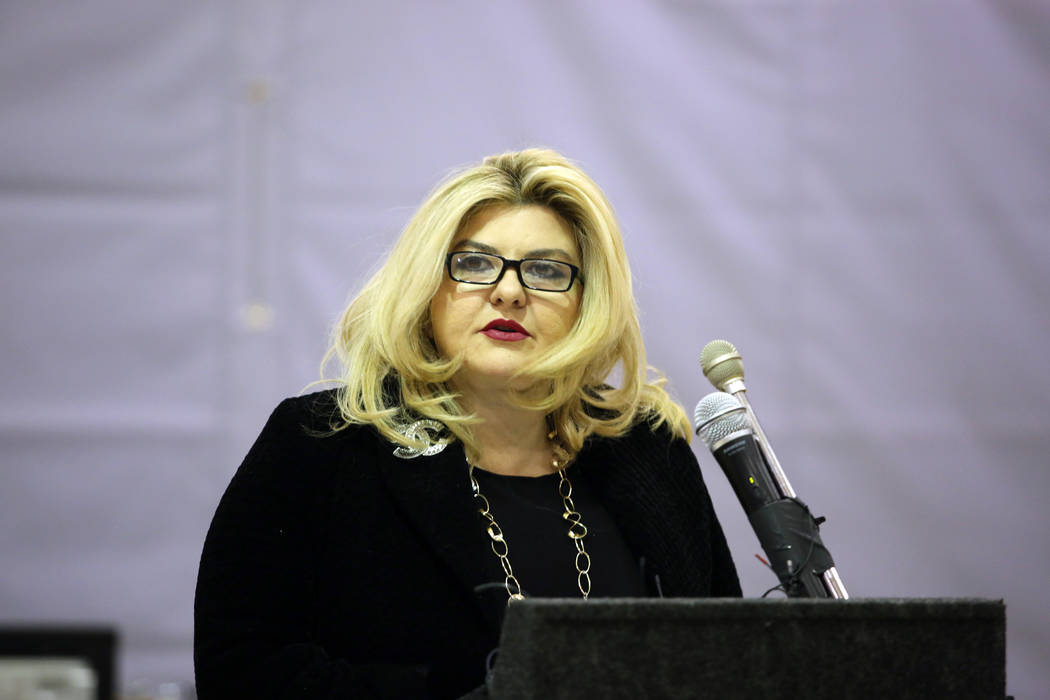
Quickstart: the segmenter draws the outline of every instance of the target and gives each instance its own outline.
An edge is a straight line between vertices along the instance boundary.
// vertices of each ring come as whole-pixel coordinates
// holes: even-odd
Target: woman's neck
[[[471,456],[474,465],[491,472],[516,476],[541,476],[554,472],[552,447],[547,435],[548,431],[545,415],[539,412],[525,410],[508,402],[500,397],[488,397],[488,400],[480,401],[475,398],[465,401],[465,407],[482,419],[472,428],[479,453]]]

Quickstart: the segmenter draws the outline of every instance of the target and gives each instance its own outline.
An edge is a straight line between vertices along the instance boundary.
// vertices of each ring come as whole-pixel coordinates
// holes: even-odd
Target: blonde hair
[[[353,424],[371,424],[391,442],[418,449],[424,446],[405,431],[407,425],[423,417],[441,422],[469,453],[477,454],[471,426],[481,420],[465,413],[449,383],[463,359],[440,356],[429,334],[430,304],[445,276],[444,258],[456,235],[474,214],[492,205],[541,205],[555,212],[569,224],[582,254],[581,274],[583,288],[578,317],[568,334],[516,375],[529,377],[531,388],[515,396],[521,406],[545,413],[561,447],[573,457],[590,435],[621,436],[642,418],[655,428],[666,423],[674,434],[689,439],[691,434],[685,411],[663,390],[663,377],[650,382],[629,269],[616,217],[602,191],[581,169],[554,150],[529,149],[486,157],[480,164],[453,174],[436,187],[408,223],[386,261],[344,311],[336,325],[321,371],[336,356],[342,365],[337,400],[342,419],[331,426],[336,431]],[[619,365],[622,385],[614,388],[604,383]]]

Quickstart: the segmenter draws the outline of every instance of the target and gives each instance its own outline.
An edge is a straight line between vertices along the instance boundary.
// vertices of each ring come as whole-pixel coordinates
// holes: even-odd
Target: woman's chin
[[[475,393],[482,392],[505,392],[509,391],[518,392],[526,391],[535,384],[535,380],[529,377],[514,377],[515,373],[519,368],[518,364],[513,366],[496,366],[472,368],[463,367],[453,380],[453,385],[457,388]]]

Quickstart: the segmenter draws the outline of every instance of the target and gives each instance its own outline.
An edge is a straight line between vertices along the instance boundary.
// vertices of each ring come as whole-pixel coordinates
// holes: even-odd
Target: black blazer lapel
[[[619,440],[594,439],[588,443],[578,457],[582,472],[620,528],[621,532],[637,557],[644,558],[647,585],[654,586],[654,576],[659,576],[658,591],[664,595],[681,595],[694,586],[680,579],[676,554],[679,549],[676,533],[672,531],[666,515],[681,507],[679,494],[675,493],[673,487],[662,480],[661,468],[668,457],[660,453],[658,443],[641,432],[650,430],[643,425],[640,431],[637,425],[629,437]]]
[[[437,455],[403,459],[393,456],[393,445],[388,444],[390,453],[380,456],[380,469],[391,495],[404,517],[430,546],[439,559],[449,567],[468,592],[474,596],[487,620],[497,631],[506,599],[506,591],[491,584],[503,582],[503,575],[497,559],[489,550],[484,525],[474,502],[462,445],[454,442]],[[493,605],[491,601],[499,601],[499,605]],[[492,594],[502,592],[502,597]]]

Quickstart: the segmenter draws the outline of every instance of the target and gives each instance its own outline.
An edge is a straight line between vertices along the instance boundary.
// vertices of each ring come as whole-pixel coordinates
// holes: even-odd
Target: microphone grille
[[[737,398],[724,392],[712,392],[700,400],[696,407],[694,414],[694,428],[709,450],[729,434],[742,430],[751,429],[751,424],[743,406]]]
[[[726,383],[733,379],[744,379],[744,370],[742,360],[737,350],[733,344],[725,340],[714,340],[705,345],[701,353],[701,367],[704,374],[714,386],[720,389],[725,388]]]

